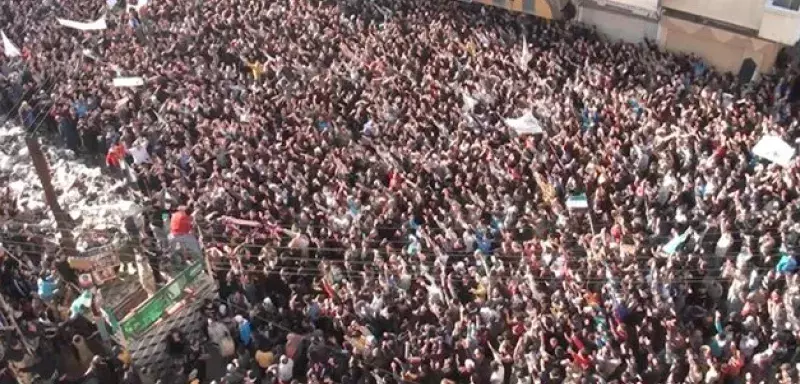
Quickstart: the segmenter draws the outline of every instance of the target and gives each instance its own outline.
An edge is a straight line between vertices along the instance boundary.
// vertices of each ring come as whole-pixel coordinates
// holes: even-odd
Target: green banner
[[[165,313],[166,309],[180,301],[183,297],[185,288],[194,282],[196,278],[203,270],[204,265],[202,260],[198,260],[179,274],[170,282],[158,291],[134,312],[134,314],[121,322],[121,326],[124,336],[128,339],[139,335],[145,331],[162,317]]]

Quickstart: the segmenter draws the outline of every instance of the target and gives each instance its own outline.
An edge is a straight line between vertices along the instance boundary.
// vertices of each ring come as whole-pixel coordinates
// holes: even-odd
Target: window
[[[775,7],[783,8],[796,11],[800,10],[800,0],[771,0],[771,5]]]

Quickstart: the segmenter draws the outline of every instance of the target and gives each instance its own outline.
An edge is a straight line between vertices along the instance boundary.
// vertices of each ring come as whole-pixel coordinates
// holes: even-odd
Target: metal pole
[[[37,175],[41,182],[44,192],[46,201],[53,214],[57,224],[58,230],[61,234],[60,243],[61,248],[67,256],[77,256],[76,244],[71,231],[74,227],[73,220],[61,207],[58,201],[58,196],[52,184],[49,165],[40,144],[36,138],[30,136],[26,136],[25,141],[33,163]]]

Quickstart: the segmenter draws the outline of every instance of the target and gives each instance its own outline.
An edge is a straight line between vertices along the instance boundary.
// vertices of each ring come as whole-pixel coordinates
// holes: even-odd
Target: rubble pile
[[[99,167],[88,165],[72,151],[45,145],[43,149],[48,159],[52,176],[52,182],[58,194],[62,208],[69,212],[77,225],[74,231],[77,237],[88,237],[78,235],[109,230],[118,230],[126,217],[137,214],[141,209],[137,202],[137,192],[128,187],[126,180],[116,179],[103,173]],[[44,199],[43,189],[30,159],[24,138],[25,132],[20,126],[5,125],[0,130],[0,184],[7,186],[16,201],[16,211],[21,213],[15,218],[4,218],[29,224],[47,230],[56,228],[55,220]],[[79,240],[78,249],[94,246]]]

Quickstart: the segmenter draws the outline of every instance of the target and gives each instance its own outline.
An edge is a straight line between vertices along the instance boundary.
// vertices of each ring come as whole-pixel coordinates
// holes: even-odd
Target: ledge
[[[601,10],[615,13],[637,18],[650,21],[658,21],[660,17],[660,11],[656,9],[650,9],[632,6],[627,4],[617,2],[613,0],[585,0],[581,2],[580,7]]]
[[[749,28],[718,20],[713,19],[698,15],[665,7],[662,7],[662,16],[666,16],[691,22],[735,33],[749,37],[759,37],[759,31],[754,29]]]

